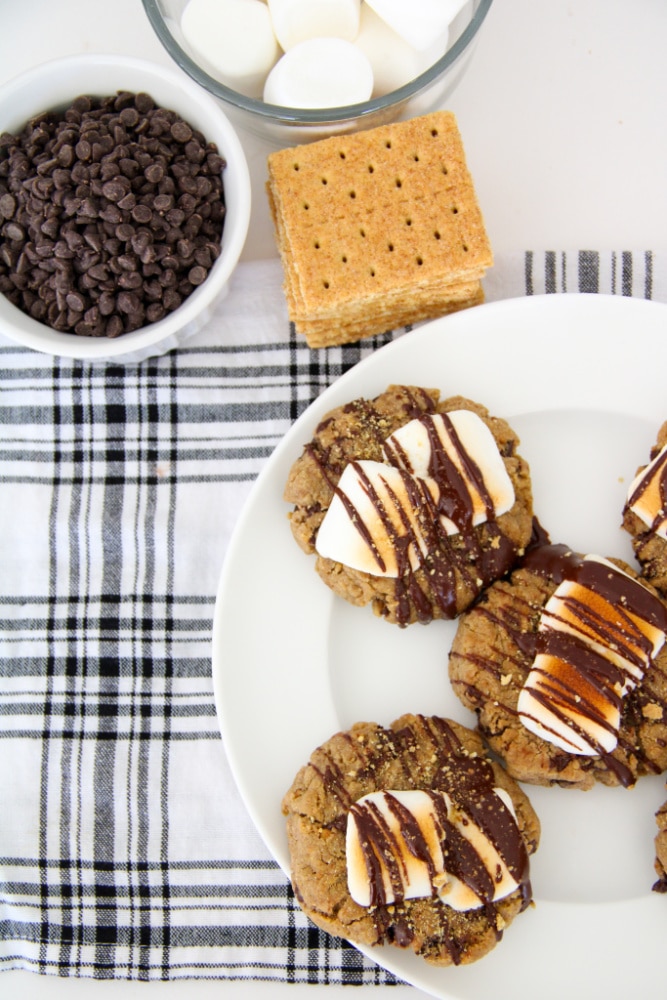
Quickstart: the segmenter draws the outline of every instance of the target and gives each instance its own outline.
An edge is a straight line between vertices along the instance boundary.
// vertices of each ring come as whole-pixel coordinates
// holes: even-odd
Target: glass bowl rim
[[[272,124],[303,125],[341,124],[356,119],[362,119],[406,101],[426,88],[456,63],[476,37],[491,7],[493,0],[479,0],[478,5],[465,29],[443,56],[417,77],[389,93],[365,102],[341,107],[318,109],[296,109],[267,103],[244,95],[228,87],[205,72],[179,44],[167,26],[160,5],[160,0],[142,0],[143,7],[152,27],[166,51],[189,76],[215,97],[236,108],[252,114]]]

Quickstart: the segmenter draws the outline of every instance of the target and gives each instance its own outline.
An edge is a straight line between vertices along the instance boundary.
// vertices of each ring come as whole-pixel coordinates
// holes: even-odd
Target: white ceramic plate
[[[387,724],[404,712],[442,714],[474,726],[474,716],[461,706],[448,687],[447,656],[455,626],[445,621],[399,629],[375,618],[369,608],[353,608],[330,593],[291,537],[282,492],[289,469],[327,410],[360,396],[373,397],[393,382],[438,387],[443,397],[462,393],[509,420],[521,438],[521,452],[531,465],[536,513],[554,542],[565,542],[578,550],[633,559],[629,539],[619,527],[625,492],[637,465],[646,459],[658,427],[667,416],[667,306],[638,300],[592,295],[554,295],[493,303],[431,322],[371,355],[326,390],[304,413],[276,449],[256,483],[229,548],[220,583],[214,621],[213,672],[216,703],[227,754],[244,800],[269,849],[287,873],[290,869],[280,800],[311,751],[335,732],[363,719]],[[663,778],[644,778],[634,790],[599,788],[586,792],[526,787],[543,824],[542,843],[531,865],[536,906],[518,917],[491,955],[468,967],[437,969],[391,946],[365,953],[409,984],[441,998],[516,1000],[641,996],[643,1000],[662,998],[667,898],[652,892],[655,826],[654,813],[666,796]]]

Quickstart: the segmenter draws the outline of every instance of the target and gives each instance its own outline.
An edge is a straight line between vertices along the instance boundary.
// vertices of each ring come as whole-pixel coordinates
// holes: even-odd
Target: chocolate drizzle
[[[649,532],[656,533],[667,517],[667,447],[656,456],[652,468],[647,467],[643,474],[638,480],[633,490],[628,496],[624,509],[624,515],[636,505],[650,488],[653,482],[657,481],[660,503],[652,522],[649,527]]]
[[[358,461],[351,463],[376,514],[386,531],[397,560],[398,572],[394,586],[397,622],[404,626],[414,619],[423,623],[432,620],[434,603],[443,618],[453,619],[459,611],[457,589],[460,581],[475,597],[489,583],[505,574],[517,559],[517,548],[499,527],[493,503],[480,469],[467,452],[447,414],[440,414],[462,469],[452,460],[438,434],[430,415],[418,410],[416,417],[425,427],[430,444],[429,476],[437,485],[439,496],[435,501],[425,481],[416,476],[400,443],[384,440],[384,449],[388,462],[399,470],[409,503],[417,514],[420,539],[398,497],[387,488],[403,529],[396,528],[383,502]],[[311,445],[311,455],[317,461],[332,490],[342,502],[349,518],[372,553],[380,574],[385,572],[386,564],[361,513],[332,478]],[[486,522],[476,527],[473,522],[475,508],[468,482],[473,484],[486,512]],[[449,535],[442,522],[443,517],[456,525],[459,534]],[[416,569],[410,562],[411,553]]]
[[[566,579],[576,581],[618,606],[621,617],[627,622],[626,612],[630,612],[644,619],[663,631],[667,631],[667,608],[653,593],[637,581],[622,573],[611,573],[603,563],[590,559],[586,560],[563,545],[536,546],[527,553],[521,564],[528,570],[552,579],[557,585]]]
[[[350,811],[353,816],[369,882],[371,907],[402,901],[409,881],[401,850],[402,843],[412,856],[426,867],[431,885],[431,895],[435,897],[437,868],[428,843],[415,816],[391,791],[385,791],[384,796],[387,807],[398,824],[399,835],[393,833],[376,803],[370,800],[353,804]],[[449,817],[446,801],[441,792],[430,790],[429,795],[445,862],[445,870],[471,889],[483,905],[493,903],[496,891],[496,881],[502,877],[502,872],[489,872],[481,855]],[[474,800],[459,796],[458,810],[470,817],[496,849],[517,882],[522,883],[528,864],[527,853],[514,819],[492,787],[476,791]],[[387,873],[391,890],[391,899],[386,894],[383,870]]]
[[[662,877],[655,882],[652,886],[652,892],[667,894],[667,875],[663,875]]]
[[[441,489],[440,511],[452,520],[462,532],[472,532],[473,503],[466,479],[446,452],[432,421],[420,419],[426,427],[431,448],[429,473],[438,483]],[[443,413],[441,416],[449,437],[469,481],[473,483],[484,504],[487,521],[493,520],[495,516],[493,501],[486,487],[483,475],[464,447],[449,416]]]
[[[546,580],[544,604],[562,581],[574,581],[613,606],[616,614],[613,619],[575,597],[562,599],[567,612],[579,620],[583,628],[595,634],[599,643],[617,649],[640,674],[645,671],[639,687],[622,697],[618,694],[630,679],[635,684],[640,678],[565,631],[536,628],[543,608],[522,600],[518,586],[507,591],[507,599],[481,602],[471,614],[488,617],[498,631],[495,647],[504,649],[501,662],[484,655],[453,652],[453,658],[463,657],[477,670],[490,671],[499,682],[502,674],[526,676],[539,653],[559,659],[574,669],[557,677],[546,696],[533,686],[530,694],[589,743],[594,754],[589,758],[554,747],[550,759],[554,773],[563,770],[575,759],[582,771],[604,765],[622,786],[633,786],[638,773],[659,773],[661,769],[644,747],[640,732],[650,719],[641,709],[649,704],[658,717],[667,720],[667,707],[664,696],[664,670],[652,657],[652,646],[631,616],[643,619],[667,633],[667,608],[646,586],[599,560],[586,559],[562,545],[549,544],[544,534],[536,532],[535,543],[528,547],[520,567]],[[616,749],[607,752],[587,729],[579,728],[567,710],[576,708],[577,714],[618,737]],[[485,704],[487,695],[468,683],[462,691],[465,702],[475,708]],[[620,732],[610,725],[601,709],[604,699],[621,713]],[[517,718],[515,686],[506,685],[507,696],[501,700],[503,711]],[[581,681],[569,681],[576,674]],[[502,584],[497,598],[505,591]],[[541,716],[540,725],[548,726]],[[509,647],[503,635],[511,640]]]

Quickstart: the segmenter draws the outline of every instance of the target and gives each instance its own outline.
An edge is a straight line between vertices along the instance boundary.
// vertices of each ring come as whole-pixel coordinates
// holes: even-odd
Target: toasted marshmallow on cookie
[[[439,536],[465,532],[510,510],[515,501],[514,489],[491,431],[478,415],[469,410],[457,410],[444,414],[424,415],[409,422],[387,438],[384,445],[386,463],[371,461],[353,462],[345,468],[318,533],[316,547],[320,555],[376,576],[399,577],[409,569],[415,570],[438,544]]]
[[[346,837],[348,887],[351,897],[361,906],[389,905],[408,899],[436,896],[457,911],[468,911],[509,895],[519,886],[518,871],[512,874],[491,834],[476,823],[473,815],[454,803],[447,792],[411,789],[373,792],[358,800],[349,810]],[[503,818],[497,825],[512,830],[516,841],[520,840],[511,799],[505,791],[496,787],[491,794],[499,800],[488,810]],[[500,839],[506,843],[511,837],[506,830]]]

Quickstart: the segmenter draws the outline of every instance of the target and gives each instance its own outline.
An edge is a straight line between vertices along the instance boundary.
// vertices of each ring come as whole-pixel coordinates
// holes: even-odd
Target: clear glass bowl
[[[264,137],[285,145],[376,126],[426,113],[440,107],[462,78],[493,0],[469,0],[454,23],[447,52],[428,69],[408,83],[390,93],[359,104],[327,109],[297,109],[268,104],[233,90],[202,69],[181,33],[180,19],[188,0],[142,0],[148,18],[158,38],[172,59],[194,80],[223,104],[239,124]]]

